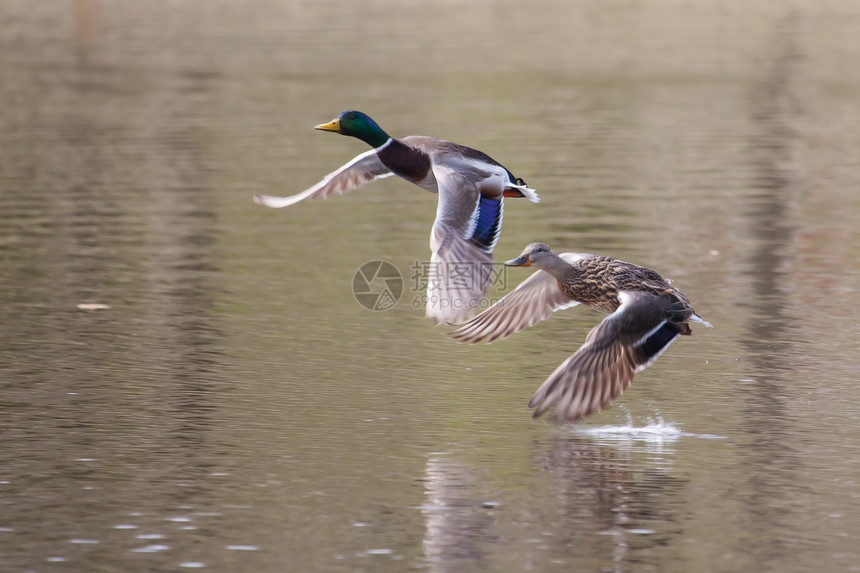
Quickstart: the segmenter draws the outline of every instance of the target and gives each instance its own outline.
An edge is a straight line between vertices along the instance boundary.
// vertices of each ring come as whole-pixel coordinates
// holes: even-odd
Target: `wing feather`
[[[482,341],[489,343],[525,329],[551,316],[555,312],[580,304],[566,295],[559,289],[556,279],[546,271],[538,270],[505,296],[485,311],[449,335],[460,342],[476,343]],[[574,262],[585,255],[574,253],[562,253],[560,256],[569,262]]]
[[[352,160],[335,171],[327,175],[319,182],[310,188],[298,194],[286,197],[255,194],[253,199],[255,203],[272,208],[280,208],[287,207],[306,199],[325,199],[335,194],[341,195],[345,193],[359,188],[377,179],[394,175],[381,161],[378,157],[376,148],[359,155]]]
[[[491,277],[493,257],[491,253],[462,235],[461,231],[446,224],[437,222],[433,226],[431,232],[431,276],[428,281],[426,315],[434,319],[437,323],[459,323],[473,315],[486,295]]]
[[[635,373],[651,364],[680,334],[680,327],[666,320],[667,299],[647,293],[624,293],[619,298],[623,303],[616,311],[605,318],[589,332],[583,345],[557,368],[538,389],[528,404],[535,409],[533,416],[538,417],[555,405],[555,416],[564,421],[576,421],[593,412],[601,410],[623,393],[633,380]],[[643,337],[650,336],[659,329],[667,329],[669,335],[657,354],[650,354],[643,345]]]
[[[460,323],[473,315],[486,295],[492,273],[492,245],[474,238],[481,196],[479,186],[485,174],[472,170],[458,170],[446,165],[433,164],[433,170],[439,189],[439,193],[436,218],[432,227],[430,240],[432,272],[436,274],[436,280],[428,281],[426,314],[438,323]]]

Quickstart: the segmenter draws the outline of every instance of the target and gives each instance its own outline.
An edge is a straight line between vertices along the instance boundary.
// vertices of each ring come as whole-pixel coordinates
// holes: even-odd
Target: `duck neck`
[[[553,254],[553,256],[547,260],[542,262],[540,268],[553,276],[558,281],[563,281],[570,276],[578,274],[576,269],[572,265],[556,254]]]
[[[372,133],[360,138],[374,148],[378,148],[386,144],[389,140],[393,139],[389,135],[380,129],[378,133]]]
[[[382,146],[392,139],[382,128],[371,119],[367,117],[367,121],[360,129],[356,129],[351,135],[365,142],[374,148],[378,148]]]

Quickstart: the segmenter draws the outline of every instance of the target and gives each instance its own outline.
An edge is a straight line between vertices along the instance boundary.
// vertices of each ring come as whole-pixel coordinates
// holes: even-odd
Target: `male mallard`
[[[533,266],[539,269],[513,291],[451,334],[453,338],[465,342],[493,341],[519,331],[549,317],[555,311],[584,303],[599,311],[610,314],[588,333],[584,344],[557,368],[540,387],[528,404],[535,409],[534,417],[538,417],[554,404],[557,417],[562,420],[574,421],[606,406],[628,387],[636,373],[650,365],[678,336],[692,334],[688,322],[697,322],[709,327],[694,311],[685,296],[655,271],[609,257],[587,254],[569,253],[555,254],[545,243],[533,243],[527,246],[519,258],[505,262],[506,266]]]
[[[379,178],[396,175],[428,191],[439,194],[437,213],[431,232],[430,247],[432,252],[427,297],[426,314],[438,322],[455,323],[471,316],[487,292],[491,275],[492,251],[498,240],[502,222],[504,197],[526,197],[533,202],[540,202],[537,194],[503,166],[481,151],[439,139],[422,136],[410,136],[399,139],[391,138],[366,114],[356,111],[345,111],[329,123],[318,125],[314,129],[355,137],[371,145],[375,149],[361,154],[304,192],[288,197],[277,197],[255,194],[254,202],[273,208],[282,208],[306,199],[324,198],[356,189]]]

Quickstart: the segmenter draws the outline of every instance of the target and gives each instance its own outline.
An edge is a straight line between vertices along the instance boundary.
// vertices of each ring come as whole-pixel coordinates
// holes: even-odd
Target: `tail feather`
[[[535,190],[526,186],[522,179],[518,179],[516,184],[508,182],[506,189],[512,189],[519,193],[523,197],[534,203],[540,203],[541,201]],[[521,184],[518,182],[523,182]]]
[[[690,317],[690,322],[692,322],[697,323],[709,328],[713,328],[713,327],[710,322],[704,320],[696,314],[695,313]]]

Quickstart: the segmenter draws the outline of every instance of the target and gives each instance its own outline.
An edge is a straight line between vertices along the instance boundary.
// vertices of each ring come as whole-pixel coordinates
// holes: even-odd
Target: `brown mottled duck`
[[[519,258],[506,262],[506,266],[532,266],[540,269],[492,306],[451,333],[452,338],[464,342],[489,342],[506,337],[551,316],[553,312],[583,303],[608,315],[588,333],[583,345],[557,368],[539,388],[528,404],[536,418],[554,406],[557,419],[565,421],[575,421],[603,408],[623,393],[633,380],[634,374],[649,366],[678,336],[691,334],[690,321],[712,326],[696,314],[685,296],[655,271],[610,257],[576,253],[554,253],[545,243],[532,243],[526,247]]]

